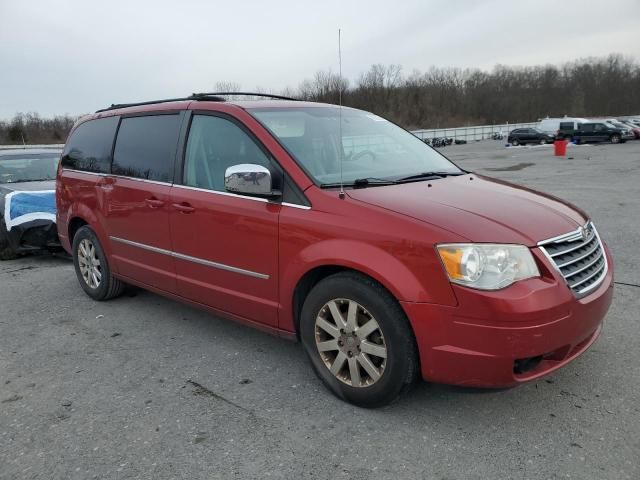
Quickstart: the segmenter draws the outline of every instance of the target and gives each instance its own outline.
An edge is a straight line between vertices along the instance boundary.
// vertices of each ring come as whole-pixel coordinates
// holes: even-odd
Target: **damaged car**
[[[19,255],[43,250],[50,251],[60,250],[56,224],[55,181],[56,173],[61,153],[60,149],[25,149],[0,150],[0,260],[7,260],[15,258]]]

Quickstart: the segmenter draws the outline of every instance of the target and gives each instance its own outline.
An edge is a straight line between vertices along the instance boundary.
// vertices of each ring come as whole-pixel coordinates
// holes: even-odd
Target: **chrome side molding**
[[[271,277],[269,275],[256,272],[203,259],[180,253],[129,240],[113,236],[109,236],[110,240],[149,251],[169,256],[183,260],[210,267],[256,278],[267,280]]]

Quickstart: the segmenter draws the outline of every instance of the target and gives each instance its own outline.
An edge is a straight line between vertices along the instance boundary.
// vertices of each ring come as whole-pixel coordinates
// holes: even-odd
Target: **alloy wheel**
[[[322,360],[326,367],[337,379],[346,384],[358,388],[367,387],[377,382],[382,376],[386,365],[387,353],[387,346],[380,326],[374,317],[359,303],[349,299],[340,298],[329,301],[320,309],[315,322],[315,336],[316,346]]]
[[[102,279],[102,274],[101,263],[97,255],[97,252],[94,244],[89,239],[83,239],[78,246],[78,263],[82,277],[86,284],[92,289],[96,289],[100,286]]]

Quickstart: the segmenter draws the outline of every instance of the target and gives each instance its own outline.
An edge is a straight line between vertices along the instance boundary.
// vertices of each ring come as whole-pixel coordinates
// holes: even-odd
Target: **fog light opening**
[[[514,374],[518,375],[526,373],[536,369],[544,357],[541,355],[538,356],[515,360],[514,365]]]

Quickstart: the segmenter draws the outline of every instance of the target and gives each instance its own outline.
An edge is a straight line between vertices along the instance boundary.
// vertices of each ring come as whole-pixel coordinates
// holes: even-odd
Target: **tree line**
[[[36,113],[18,113],[9,121],[0,121],[0,144],[20,145],[25,144],[57,144],[64,143],[69,132],[77,118],[68,115],[58,116],[51,118],[42,118]]]
[[[522,67],[498,65],[490,70],[431,67],[427,72],[414,71],[406,75],[400,65],[374,65],[352,82],[331,71],[319,71],[295,88],[289,87],[278,93],[305,100],[338,103],[340,95],[344,105],[367,110],[390,119],[409,129],[454,127],[458,126],[537,121],[546,116],[612,116],[640,114],[640,65],[636,60],[613,54],[606,57],[584,59],[559,65],[543,65]],[[49,119],[40,118],[36,113],[18,114],[10,121],[0,122],[0,144],[63,143],[76,118],[66,116],[59,116]],[[216,82],[217,90],[230,91],[242,89],[235,82]]]
[[[367,110],[390,119],[409,129],[442,128],[511,122],[533,122],[545,117],[574,116],[578,117],[631,115],[640,114],[640,63],[617,54],[602,58],[589,58],[556,66],[548,65],[519,67],[498,65],[490,71],[475,69],[443,68],[433,67],[425,72],[414,71],[405,76],[400,65],[374,65],[351,83],[331,72],[317,72],[313,78],[302,83],[298,89],[289,92],[300,98],[337,104],[341,91],[344,105]]]

